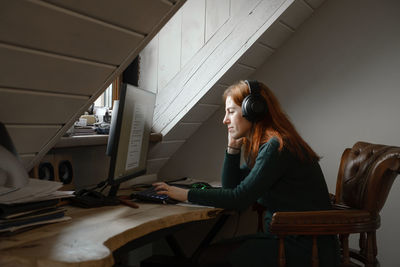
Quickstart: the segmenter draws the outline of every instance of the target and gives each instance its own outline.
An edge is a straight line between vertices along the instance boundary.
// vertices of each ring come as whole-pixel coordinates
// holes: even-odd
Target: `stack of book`
[[[61,191],[57,190],[62,186],[62,183],[58,182],[35,179],[29,178],[27,185],[21,188],[6,191],[4,187],[0,194],[0,235],[10,235],[42,225],[57,222],[69,220],[71,218],[65,215],[65,210],[59,205],[63,199],[73,196],[73,191]]]
[[[73,134],[76,135],[91,135],[96,134],[96,128],[93,126],[75,126],[74,129]]]
[[[9,235],[14,234],[31,229],[38,226],[46,224],[68,220],[70,218],[65,216],[65,210],[59,207],[58,205],[60,201],[57,199],[51,199],[49,200],[12,204],[0,204],[0,235]]]

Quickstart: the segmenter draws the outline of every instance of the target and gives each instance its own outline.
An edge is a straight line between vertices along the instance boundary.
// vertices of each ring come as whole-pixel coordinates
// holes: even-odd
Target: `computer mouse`
[[[213,187],[209,184],[205,182],[196,182],[191,184],[190,183],[190,188],[195,189],[208,189]]]

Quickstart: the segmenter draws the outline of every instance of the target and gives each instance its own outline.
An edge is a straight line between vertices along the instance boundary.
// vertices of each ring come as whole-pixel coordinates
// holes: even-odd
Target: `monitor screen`
[[[107,148],[107,153],[111,158],[108,180],[108,184],[111,185],[109,196],[115,196],[120,184],[125,181],[137,177],[146,173],[146,168],[147,154],[152,123],[155,101],[155,94],[126,83],[122,85],[119,101],[115,101],[112,114],[110,130]]]

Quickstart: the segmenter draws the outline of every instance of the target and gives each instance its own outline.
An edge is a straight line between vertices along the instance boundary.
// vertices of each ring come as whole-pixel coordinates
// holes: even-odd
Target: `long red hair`
[[[280,151],[285,147],[301,161],[306,163],[321,159],[304,140],[299,134],[282,109],[279,102],[273,93],[265,84],[259,82],[260,93],[267,103],[268,111],[265,117],[260,121],[253,123],[251,138],[251,140],[245,139],[244,144],[245,148],[244,155],[248,162],[247,162],[250,167],[254,166],[255,160],[258,154],[259,147],[275,136],[279,141],[280,145],[279,149]],[[247,85],[244,81],[239,81],[226,89],[223,95],[224,102],[229,95],[237,105],[241,106],[245,97],[251,93]]]

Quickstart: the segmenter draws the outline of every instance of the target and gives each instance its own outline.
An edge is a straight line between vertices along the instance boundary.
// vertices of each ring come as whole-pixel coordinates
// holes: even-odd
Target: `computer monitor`
[[[147,154],[152,123],[155,101],[155,94],[151,92],[144,90],[129,84],[123,83],[120,93],[120,100],[114,102],[107,148],[107,154],[111,157],[109,170],[108,183],[111,187],[109,192],[109,196],[115,196],[121,183],[139,176],[146,173],[146,168]]]

